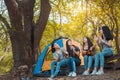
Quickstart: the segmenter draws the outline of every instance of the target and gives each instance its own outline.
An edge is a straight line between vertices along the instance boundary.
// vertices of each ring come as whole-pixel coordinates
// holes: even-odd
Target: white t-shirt
[[[59,55],[60,56],[60,60],[64,59],[64,57],[63,52],[64,48],[60,48],[60,50],[58,50],[58,51],[53,53],[53,57],[55,60],[58,56]]]

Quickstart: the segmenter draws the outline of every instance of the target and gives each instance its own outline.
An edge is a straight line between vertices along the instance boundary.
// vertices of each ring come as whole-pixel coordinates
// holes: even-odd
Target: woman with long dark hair
[[[84,60],[84,64],[85,72],[84,70],[83,75],[89,75],[91,66],[92,66],[93,55],[92,51],[93,53],[94,46],[90,39],[88,37],[84,37],[83,40],[83,52]]]
[[[72,70],[71,71],[69,74],[72,72],[72,73],[71,77],[75,77],[76,75],[76,68],[74,60],[70,57],[69,58],[69,54],[62,46],[61,48],[59,44],[56,43],[58,42],[53,42],[52,45],[53,49],[52,47],[53,51],[52,49],[53,53],[53,57],[54,59],[51,63],[51,75],[49,79],[50,80],[51,80],[57,76],[60,70],[60,67],[63,66],[69,66],[67,67]],[[56,64],[56,68],[55,66]]]
[[[80,50],[79,47],[78,47],[74,45],[73,44],[71,40],[70,39],[66,41],[66,47],[68,54],[69,52],[69,58],[73,61],[70,63],[74,64],[73,63],[75,64],[71,66],[72,65],[69,66],[70,72],[68,76],[75,77],[76,75],[76,66],[79,66],[81,62],[81,61],[79,57]]]
[[[113,37],[111,33],[109,28],[107,27],[109,26],[103,26],[99,28],[99,29],[101,36],[102,37],[98,37],[99,39],[98,38],[98,42],[102,47],[102,51],[101,52],[96,54],[95,57],[94,69],[92,73],[92,75],[100,75],[104,74],[104,58],[107,57],[114,55],[113,54],[112,43]],[[97,70],[99,63],[100,61],[100,68],[97,72]]]

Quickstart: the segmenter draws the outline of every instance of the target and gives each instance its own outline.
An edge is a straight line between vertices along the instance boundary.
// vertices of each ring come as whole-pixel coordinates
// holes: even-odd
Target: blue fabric
[[[44,49],[40,55],[37,62],[33,72],[34,75],[41,74],[42,72],[42,68],[44,60],[45,57],[48,50],[48,47],[52,45],[50,44],[48,44]],[[61,47],[63,47],[63,44],[62,39],[60,39],[55,42]]]
[[[81,61],[80,58],[78,58],[72,57],[75,62],[76,67],[77,66],[80,66]]]
[[[67,59],[69,60],[69,63],[68,67],[70,72],[76,72],[76,64],[74,59],[76,58],[70,57]]]
[[[76,66],[79,66],[81,62],[80,59],[72,57],[69,58],[71,58],[70,63],[70,65],[68,67],[70,72],[73,72],[71,71],[76,72]]]
[[[61,39],[58,40],[54,42],[56,43],[61,47],[63,47],[63,40]]]
[[[43,51],[39,57],[36,65],[33,72],[34,75],[42,73],[42,67],[44,59],[45,56],[48,50],[48,47],[52,45],[50,44],[48,44]]]
[[[60,67],[66,65],[69,67],[69,70],[76,72],[76,68],[74,60],[71,58],[67,58],[58,62],[54,61],[52,61],[51,66],[51,76],[56,77],[58,74],[60,70]],[[55,66],[56,64],[56,68],[55,70]],[[70,67],[70,65],[71,65],[71,66]]]
[[[100,66],[103,67],[104,67],[104,60],[105,62],[104,58],[108,56],[112,56],[113,55],[113,51],[112,48],[110,48],[104,47],[102,51],[102,52],[96,54],[95,57],[95,62],[94,67],[96,67],[97,68],[99,64],[100,61]]]
[[[85,55],[84,58],[84,66],[85,70],[89,68],[91,68],[93,60],[93,56],[89,56]]]

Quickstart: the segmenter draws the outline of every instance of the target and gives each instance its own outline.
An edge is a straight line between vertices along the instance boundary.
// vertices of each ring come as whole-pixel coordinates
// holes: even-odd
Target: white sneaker
[[[83,71],[85,72],[81,75],[89,75],[89,72],[87,71]]]
[[[48,78],[48,80],[53,80],[53,78]]]
[[[97,71],[96,70],[92,70],[94,71],[90,74],[92,75],[96,75]]]
[[[70,76],[68,77],[72,76],[72,73],[74,72],[70,72],[68,76]]]
[[[103,75],[105,73],[101,70],[100,70],[95,74],[98,75]]]
[[[77,76],[76,72],[72,72],[72,77],[76,77]]]

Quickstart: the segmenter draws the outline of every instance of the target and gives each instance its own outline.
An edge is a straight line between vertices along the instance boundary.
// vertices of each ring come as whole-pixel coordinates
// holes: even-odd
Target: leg
[[[70,61],[70,62],[72,66],[72,73],[70,73],[72,77],[76,77],[76,69],[75,58],[72,58],[71,56]],[[68,76],[69,76],[69,75],[68,74]]]
[[[63,65],[68,65],[70,61],[70,59],[63,59],[65,60],[60,60],[62,61],[57,62],[56,69],[54,75],[55,78],[58,74],[60,70],[60,67]]]
[[[103,67],[104,67],[104,58],[105,56],[109,56],[113,55],[113,51],[110,49],[106,50],[105,50],[101,52],[100,57],[100,66]]]
[[[92,65],[92,62],[93,56],[87,56],[87,67],[83,74],[84,75],[89,75],[90,69]]]
[[[56,61],[52,61],[51,64],[51,76],[55,75],[54,74],[54,67],[57,62]]]
[[[89,73],[89,70],[91,67],[92,66],[93,56],[89,56],[88,59],[88,69],[87,69]]]
[[[88,56],[86,54],[84,57],[84,65],[85,71],[88,67]]]
[[[99,61],[100,53],[97,53],[94,57],[94,69],[91,74],[94,75],[97,73],[97,69],[99,64]]]
[[[95,56],[94,68],[96,68],[97,70],[99,63],[100,57],[100,53],[97,53]]]
[[[110,49],[105,49],[107,50],[103,50],[100,54],[100,70],[95,74],[100,75],[104,74],[104,68],[103,70],[104,64],[104,56],[109,56],[113,54],[113,51]]]
[[[72,57],[75,62],[76,67],[77,66],[80,66],[81,60],[78,58],[76,58]]]
[[[73,58],[70,58],[70,62],[72,66],[72,71],[75,72],[76,72],[76,67],[75,62]]]
[[[69,57],[67,62],[65,62],[69,65],[67,65],[70,73],[71,71],[72,73],[73,69],[72,64],[70,59]]]

